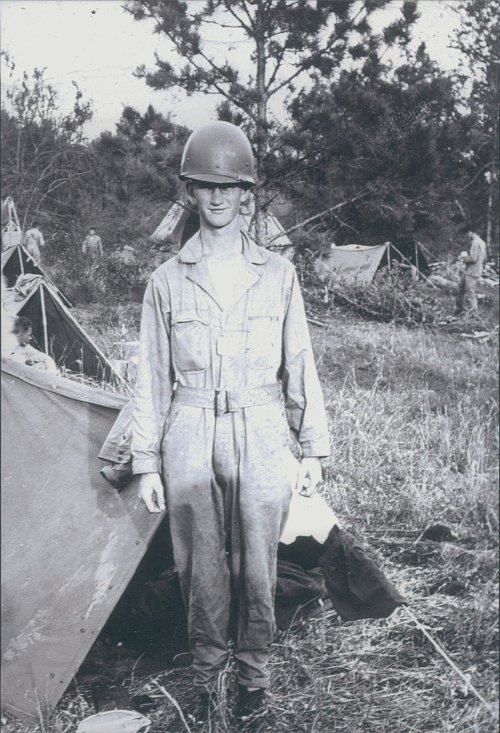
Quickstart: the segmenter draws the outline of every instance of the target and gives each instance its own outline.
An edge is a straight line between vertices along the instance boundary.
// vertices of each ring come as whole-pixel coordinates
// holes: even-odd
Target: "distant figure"
[[[455,315],[466,313],[473,313],[477,312],[477,302],[476,291],[479,280],[483,273],[484,265],[487,259],[486,243],[476,234],[472,231],[468,225],[461,230],[465,234],[469,245],[469,252],[462,252],[459,257],[459,261],[465,264],[465,268],[461,275],[456,300],[456,308]]]
[[[82,251],[91,268],[92,267],[96,266],[103,255],[102,239],[96,233],[95,228],[90,228],[86,237],[82,245]]]
[[[39,265],[41,260],[41,254],[40,247],[46,246],[43,235],[38,226],[38,222],[33,222],[31,228],[26,231],[25,240],[25,247],[26,249],[37,265]]]
[[[32,336],[32,325],[28,318],[20,316],[15,319],[12,331],[18,342],[8,356],[18,362],[34,367],[39,370],[52,374],[58,374],[57,368],[55,362],[51,357],[35,348],[30,343]]]

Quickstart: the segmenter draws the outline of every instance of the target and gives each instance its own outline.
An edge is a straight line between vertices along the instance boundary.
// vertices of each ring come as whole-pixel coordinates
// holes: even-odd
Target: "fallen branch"
[[[287,230],[276,235],[269,239],[267,245],[271,244],[274,240],[286,235],[300,228],[314,220],[343,207],[344,206],[369,195],[365,192],[353,198],[335,205],[319,213],[312,216],[293,226]]]

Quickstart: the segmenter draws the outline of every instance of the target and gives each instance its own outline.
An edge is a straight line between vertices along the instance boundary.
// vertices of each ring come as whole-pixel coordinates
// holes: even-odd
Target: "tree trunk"
[[[486,241],[488,257],[497,260],[499,255],[497,236],[498,232],[498,207],[499,203],[498,190],[498,172],[497,168],[498,160],[497,151],[499,127],[498,118],[494,110],[493,115],[493,161],[489,173],[487,210],[486,233]]]
[[[265,39],[265,22],[263,4],[263,0],[258,0],[256,16],[256,32],[255,36],[257,57],[256,86],[257,90],[257,114],[256,137],[256,163],[257,183],[255,189],[255,231],[257,243],[263,245],[265,224],[263,202],[264,192],[262,183],[263,163],[266,151],[267,129],[267,94],[265,86],[266,74]]]

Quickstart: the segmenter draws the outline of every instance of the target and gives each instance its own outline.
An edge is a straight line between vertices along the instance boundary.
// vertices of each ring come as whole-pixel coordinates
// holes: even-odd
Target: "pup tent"
[[[75,319],[67,308],[59,291],[40,274],[27,274],[17,279],[15,287],[2,290],[2,307],[10,317],[24,316],[31,321],[33,329],[33,340],[35,346],[52,357],[60,369],[75,377],[81,375],[91,378],[100,383],[104,381],[119,384],[128,390],[128,386],[121,376],[114,370],[110,362]]]
[[[416,275],[427,273],[430,269],[419,242],[415,240],[401,240],[396,243],[388,242],[373,246],[354,244],[339,246],[332,246],[328,254],[318,259],[315,264],[315,270],[321,280],[326,282],[331,279],[339,279],[346,283],[364,286],[369,285],[373,280],[377,271],[385,267],[391,269],[396,262],[406,266],[415,268]]]
[[[35,261],[23,246],[19,244],[2,250],[1,257],[1,270],[7,287],[14,287],[19,277],[26,275],[37,275],[42,277],[50,284],[52,288],[67,307],[72,307],[70,301],[52,281],[42,267],[35,262]]]
[[[197,213],[189,208],[186,203],[174,202],[158,226],[150,237],[152,241],[158,244],[173,244],[178,247],[184,244],[199,228],[199,218]],[[282,252],[293,246],[279,221],[269,210],[264,218],[264,242],[270,242],[270,249],[276,249]],[[253,236],[254,230],[252,222],[252,213],[250,209],[247,213],[240,215],[241,224],[243,229]]]
[[[167,525],[162,514],[149,514],[138,498],[135,478],[119,493],[100,474],[99,450],[127,399],[59,377],[52,377],[4,358],[2,362],[2,577],[2,705],[15,716],[32,721],[50,713],[79,669],[109,616],[119,614],[124,624],[134,624],[133,611],[149,624],[156,622],[162,630],[182,608],[172,567],[146,583],[137,581],[146,560],[158,565],[161,552],[150,558],[155,542]],[[343,619],[386,617],[405,602],[374,564],[360,543],[336,525],[322,528],[322,537],[297,536],[302,518],[311,529],[305,510],[307,499],[293,509],[279,549],[277,601],[291,619],[299,608],[326,594]],[[327,511],[320,505],[324,523]]]

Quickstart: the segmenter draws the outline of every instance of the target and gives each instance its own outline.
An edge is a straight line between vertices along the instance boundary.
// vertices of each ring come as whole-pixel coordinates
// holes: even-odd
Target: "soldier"
[[[82,251],[89,263],[89,267],[92,269],[96,266],[103,255],[103,250],[101,237],[96,234],[95,228],[91,227],[88,231],[88,233],[83,242],[82,247]]]
[[[132,433],[132,472],[140,474],[139,493],[151,513],[168,509],[175,559],[187,613],[195,686],[200,694],[196,717],[207,720],[216,705],[215,691],[218,675],[228,661],[228,643],[231,637],[239,687],[238,716],[243,719],[263,714],[269,679],[267,667],[274,628],[273,609],[278,541],[287,516],[292,489],[307,496],[314,494],[322,477],[321,458],[329,454],[327,420],[309,336],[302,296],[294,266],[287,260],[254,244],[240,228],[239,212],[254,184],[254,162],[250,142],[239,128],[227,122],[215,122],[194,131],[186,143],[181,164],[181,179],[186,181],[188,199],[200,214],[200,229],[173,258],[160,266],[150,278],[144,298]],[[297,436],[303,457],[299,465],[290,452],[288,425]]]
[[[477,312],[477,299],[476,292],[479,281],[483,273],[484,265],[487,259],[486,243],[466,225],[462,231],[466,236],[469,246],[469,252],[460,253],[459,260],[464,263],[465,268],[461,274],[456,300],[456,308],[455,315],[459,315],[463,313],[473,314]]]
[[[38,266],[41,260],[41,247],[45,246],[45,243],[43,235],[39,228],[38,224],[35,220],[30,228],[26,231],[25,238],[25,248]]]

